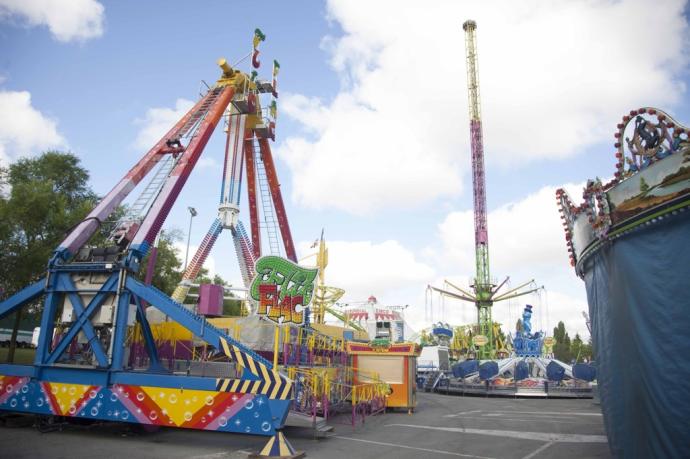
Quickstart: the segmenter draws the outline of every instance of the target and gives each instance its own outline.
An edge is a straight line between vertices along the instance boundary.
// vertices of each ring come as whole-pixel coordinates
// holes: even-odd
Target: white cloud
[[[56,121],[45,116],[32,105],[31,94],[26,91],[8,91],[0,90],[0,162],[10,162],[21,156],[34,154],[46,149],[64,146],[66,142],[64,138],[58,133]]]
[[[439,194],[454,194],[460,187],[459,167],[450,166],[441,153],[445,139],[427,139],[422,143],[422,132],[433,132],[432,120],[418,120],[417,125],[400,125],[400,117],[388,112],[392,107],[381,112],[363,106],[351,95],[341,94],[328,109],[312,100],[307,103],[301,96],[284,96],[283,110],[308,123],[309,128],[318,131],[319,141],[313,142],[297,137],[289,138],[277,148],[277,155],[286,161],[294,177],[300,177],[299,181],[293,181],[293,199],[304,206],[316,208],[332,207],[358,214],[366,214],[389,204],[415,206]],[[325,118],[321,119],[323,110],[329,110]]]
[[[60,42],[83,41],[93,38],[99,37],[103,34],[104,8],[102,4],[94,0],[0,0],[0,19],[7,20],[17,16],[22,20],[26,21],[29,26],[47,26],[54,37]]]
[[[152,108],[148,109],[144,118],[136,121],[141,127],[134,144],[138,148],[145,150],[152,148],[182,117],[193,107],[194,102],[181,98],[176,101],[174,108],[162,107]]]
[[[537,284],[546,286],[546,293],[539,297],[529,296],[515,300],[510,308],[504,303],[499,302],[493,307],[494,319],[512,327],[521,313],[521,306],[530,301],[537,307],[535,323],[540,327],[548,327],[549,333],[559,320],[563,320],[572,335],[577,331],[583,336],[588,335],[581,312],[587,310],[587,306],[584,283],[576,277],[573,269],[570,265],[559,213],[556,205],[555,192],[557,187],[545,186],[538,191],[520,200],[501,207],[489,213],[488,218],[489,235],[490,269],[495,282],[501,282],[508,274],[514,287],[533,278]],[[472,211],[451,212],[439,226],[439,235],[442,246],[442,255],[437,255],[438,262],[451,266],[463,266],[468,275],[474,275],[474,232]],[[564,187],[576,197],[582,189],[584,184],[568,184]]]
[[[567,157],[589,145],[606,140],[619,115],[651,101],[658,105],[672,108],[682,101],[685,88],[680,78],[687,66],[688,25],[683,14],[683,0],[662,0],[655,4],[655,14],[650,14],[649,3],[642,0],[618,1],[598,0],[577,2],[562,0],[545,3],[536,1],[464,2],[378,1],[363,8],[357,2],[330,0],[327,15],[343,29],[342,36],[325,38],[322,45],[330,55],[331,66],[341,79],[343,88],[331,102],[300,95],[285,95],[281,99],[282,112],[299,121],[305,129],[304,135],[287,138],[276,151],[300,180],[293,183],[293,199],[304,206],[337,208],[362,214],[389,206],[408,207],[460,192],[462,169],[469,169],[464,35],[461,25],[465,18],[477,19],[480,79],[487,161],[509,165],[530,160]]]
[[[522,267],[528,262],[532,270],[536,267],[548,269],[554,264],[561,266],[569,262],[560,215],[556,203],[555,192],[558,187],[546,186],[517,202],[511,202],[488,213],[488,224],[491,265],[499,271],[513,271]],[[474,219],[472,209],[467,211],[451,212],[439,226],[439,232],[447,255],[462,265],[474,263]],[[568,184],[564,186],[574,196],[579,196],[585,184]]]
[[[414,253],[402,246],[398,241],[390,240],[379,243],[368,241],[327,241],[329,253],[329,264],[326,270],[326,284],[347,290],[342,301],[365,301],[373,293],[383,304],[406,303],[405,291],[416,291],[435,274],[431,267],[416,259]],[[309,253],[314,251],[307,242],[299,243],[299,253]],[[309,264],[311,260],[307,259],[302,264]]]

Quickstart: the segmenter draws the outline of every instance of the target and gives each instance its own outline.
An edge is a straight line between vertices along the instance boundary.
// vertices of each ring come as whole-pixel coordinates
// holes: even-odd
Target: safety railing
[[[339,414],[350,413],[348,423],[354,427],[359,422],[364,423],[366,416],[382,412],[385,408],[386,397],[390,390],[389,385],[379,379],[379,375],[371,373],[366,375],[366,382],[355,382],[355,368],[347,366],[339,367],[310,368],[292,367],[287,367],[287,375],[293,380],[295,391],[292,410],[309,415],[315,420],[317,416],[327,419]]]

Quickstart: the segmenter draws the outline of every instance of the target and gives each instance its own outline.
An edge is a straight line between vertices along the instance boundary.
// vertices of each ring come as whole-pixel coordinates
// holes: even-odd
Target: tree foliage
[[[21,159],[6,168],[0,168],[0,175],[4,192],[0,199],[0,288],[6,297],[38,279],[45,273],[48,260],[70,229],[82,220],[97,202],[97,196],[88,186],[89,172],[80,165],[80,160],[74,154],[49,151],[38,157]]]
[[[88,186],[89,173],[80,164],[80,160],[74,154],[49,151],[38,157],[21,159],[7,167],[0,167],[0,275],[0,297],[7,297],[41,278],[46,272],[47,264],[52,254],[69,231],[84,218],[97,201],[97,196]],[[39,310],[38,303],[27,311],[18,310],[12,317],[5,318],[2,324],[13,328],[10,349],[7,357],[8,363],[13,361],[18,327],[31,328],[37,321],[36,316],[25,313]]]
[[[593,356],[591,340],[587,343],[584,343],[578,333],[571,341],[563,322],[559,321],[558,325],[554,329],[553,336],[556,342],[553,347],[553,352],[555,358],[564,362],[569,363],[574,360],[578,362],[591,361]]]
[[[553,352],[555,358],[564,362],[570,362],[571,358],[570,345],[571,347],[571,341],[569,336],[562,321],[559,321],[558,325],[554,329],[553,335],[556,342],[553,347]]]
[[[650,187],[644,178],[645,177],[641,177],[640,180],[640,192],[645,193],[646,193],[649,191]]]
[[[156,251],[156,257],[152,280],[152,285],[168,295],[171,295],[182,278],[182,263],[178,257],[177,251],[174,247],[175,243],[182,240],[182,233],[178,230],[163,230],[160,234]],[[144,280],[150,259],[154,252],[152,249],[141,264],[141,268],[138,276]]]

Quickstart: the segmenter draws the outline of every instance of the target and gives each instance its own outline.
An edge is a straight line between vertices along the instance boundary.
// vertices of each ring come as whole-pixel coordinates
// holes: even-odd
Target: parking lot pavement
[[[489,458],[504,459],[587,458],[610,457],[600,410],[588,400],[512,399],[450,396],[420,393],[418,406],[414,415],[398,412],[367,418],[365,424],[354,429],[343,424],[335,424],[335,434],[316,441],[309,430],[286,428],[285,433],[296,449],[305,451],[308,457],[331,459],[348,458],[379,459],[434,458]],[[30,426],[0,428],[0,457],[23,458],[146,458],[245,459],[249,452],[259,450],[267,439],[259,437],[177,429],[164,429],[149,433],[135,433],[127,425],[109,424],[92,426],[68,426],[63,431],[42,434]]]

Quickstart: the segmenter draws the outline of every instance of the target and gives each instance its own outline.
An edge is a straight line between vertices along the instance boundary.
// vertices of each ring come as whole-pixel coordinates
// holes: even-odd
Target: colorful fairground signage
[[[374,352],[386,352],[390,349],[391,345],[390,340],[383,338],[377,338],[379,339],[374,339],[369,342],[369,345]]]
[[[303,325],[308,314],[307,309],[312,300],[318,269],[302,267],[291,261],[277,256],[264,256],[257,260],[255,264],[256,275],[251,284],[249,296],[258,303],[257,314],[280,325],[292,324]]]
[[[472,339],[473,344],[477,346],[483,346],[487,344],[488,343],[488,339],[486,336],[482,335],[475,335]]]

